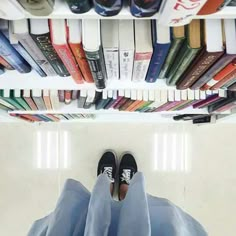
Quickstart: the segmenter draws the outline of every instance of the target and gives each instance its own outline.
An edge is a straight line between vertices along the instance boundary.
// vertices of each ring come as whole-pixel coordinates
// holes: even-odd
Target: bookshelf
[[[93,122],[102,122],[100,121],[113,122],[119,121],[128,122],[136,122],[140,121],[149,122],[174,122],[172,118],[174,115],[189,114],[208,114],[207,109],[193,109],[189,108],[181,111],[167,111],[155,113],[147,113],[149,114],[134,112],[125,112],[113,110],[95,110],[94,108],[87,110],[77,108],[76,102],[72,102],[70,105],[62,106],[60,110],[54,111],[13,111],[7,113],[21,114],[68,114],[73,114],[77,113],[86,114],[95,114],[95,119],[87,119]],[[89,90],[96,89],[95,85],[90,83],[76,84],[71,77],[62,77],[56,76],[40,77],[35,71],[25,74],[21,74],[16,71],[7,71],[6,73],[0,76],[0,89],[31,89],[78,90],[84,89]],[[25,11],[25,18],[28,19],[108,19],[106,20],[115,19],[123,20],[128,19],[138,19],[131,15],[128,6],[125,6],[118,15],[110,17],[103,17],[99,15],[92,8],[89,12],[82,14],[75,14],[71,12],[67,4],[64,0],[56,1],[53,13],[48,16],[41,17],[32,15]],[[166,86],[166,81],[164,80],[158,80],[154,83],[126,81],[119,81],[121,80],[114,81],[108,80],[107,83],[106,89],[110,90],[129,89],[146,89],[150,90],[157,89],[162,89],[175,90],[175,87]],[[225,7],[223,10],[215,14],[204,16],[195,16],[194,19],[232,19],[236,18],[236,12],[234,7]],[[0,111],[0,122],[4,121],[9,122],[13,121],[20,122],[25,122],[10,116],[4,111]],[[230,112],[224,112],[218,115],[219,119],[223,120]],[[155,14],[154,16],[140,19],[158,19],[159,15]],[[8,18],[8,20],[14,20],[14,15],[12,18]],[[231,115],[231,121],[235,116],[236,115]],[[81,122],[86,121],[86,119],[80,119]]]

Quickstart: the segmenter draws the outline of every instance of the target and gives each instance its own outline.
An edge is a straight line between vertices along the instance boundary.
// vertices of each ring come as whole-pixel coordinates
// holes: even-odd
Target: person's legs
[[[110,189],[111,193],[112,196],[114,191],[114,187],[116,172],[116,156],[114,152],[112,151],[106,151],[102,156],[98,164],[97,173],[97,175],[104,174],[108,175],[107,176],[111,181]]]
[[[135,173],[138,171],[137,164],[132,154],[128,153],[127,153],[123,155],[120,163],[119,172],[119,200],[123,200],[125,197],[127,193],[130,182]]]

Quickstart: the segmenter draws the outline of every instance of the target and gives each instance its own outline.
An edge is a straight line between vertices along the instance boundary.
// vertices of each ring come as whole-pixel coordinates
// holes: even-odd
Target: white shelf
[[[14,70],[15,71],[8,71],[0,76],[0,89],[46,89],[69,90],[92,89],[96,88],[94,83],[76,84],[71,77],[61,77],[57,76],[53,77],[40,77],[35,71],[29,72],[31,73],[22,74]],[[159,89],[157,88],[164,89],[176,89],[173,87],[167,86],[165,80],[160,79],[155,83],[140,82],[124,81],[116,80],[118,81],[112,81],[108,80],[106,89]]]
[[[42,18],[59,19],[72,19],[70,18],[77,19],[129,19],[158,19],[159,14],[158,13],[151,17],[143,18],[137,18],[131,15],[130,11],[128,6],[123,7],[119,14],[115,16],[109,17],[105,17],[98,15],[92,8],[89,12],[81,14],[76,14],[71,12],[65,0],[56,0],[54,10],[50,15],[46,16],[36,16],[32,15],[26,11],[24,11],[25,15],[25,18],[39,18],[44,19]],[[224,9],[219,12],[215,14],[204,16],[196,16],[193,18],[208,18],[212,19],[231,18],[236,18],[236,13],[235,9],[236,7],[225,7]],[[8,20],[14,20],[14,16],[10,17],[12,18],[8,18]]]
[[[25,15],[26,18],[41,18],[60,19],[72,19],[70,18],[77,19],[137,19],[137,18],[131,15],[130,11],[128,6],[123,7],[119,14],[115,16],[109,17],[104,17],[96,13],[94,9],[93,8],[89,11],[85,13],[81,14],[78,14],[72,13],[69,7],[65,1],[66,0],[56,0],[54,8],[54,11],[48,16],[39,17],[37,16],[31,15],[30,13],[26,12]],[[154,16],[146,18],[144,19],[156,19],[158,18],[158,14],[155,14]]]

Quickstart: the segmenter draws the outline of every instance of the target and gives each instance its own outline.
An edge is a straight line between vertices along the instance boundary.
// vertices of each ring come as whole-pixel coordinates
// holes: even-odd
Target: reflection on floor
[[[39,125],[5,124],[1,127],[0,138],[0,216],[1,222],[0,235],[15,236],[25,236],[32,222],[37,219],[47,214],[54,208],[64,182],[68,178],[73,178],[82,182],[87,188],[91,190],[96,179],[96,164],[104,149],[114,149],[119,156],[125,151],[133,152],[137,160],[139,168],[145,175],[147,192],[154,195],[167,198],[174,202],[201,222],[206,228],[210,236],[235,235],[234,219],[236,192],[235,186],[236,182],[236,174],[235,169],[236,159],[234,155],[235,149],[235,134],[236,128],[232,125],[213,125],[197,127],[185,125],[151,124],[141,124],[83,123],[75,124],[51,124]]]

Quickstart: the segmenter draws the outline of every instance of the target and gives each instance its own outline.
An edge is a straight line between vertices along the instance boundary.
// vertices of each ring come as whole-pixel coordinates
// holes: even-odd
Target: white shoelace
[[[130,184],[131,178],[131,170],[129,169],[123,169],[123,172],[121,178],[122,183],[124,181],[128,184]]]
[[[111,167],[104,167],[103,175],[104,174],[106,174],[112,182],[114,182],[114,178],[112,176],[113,168]]]

